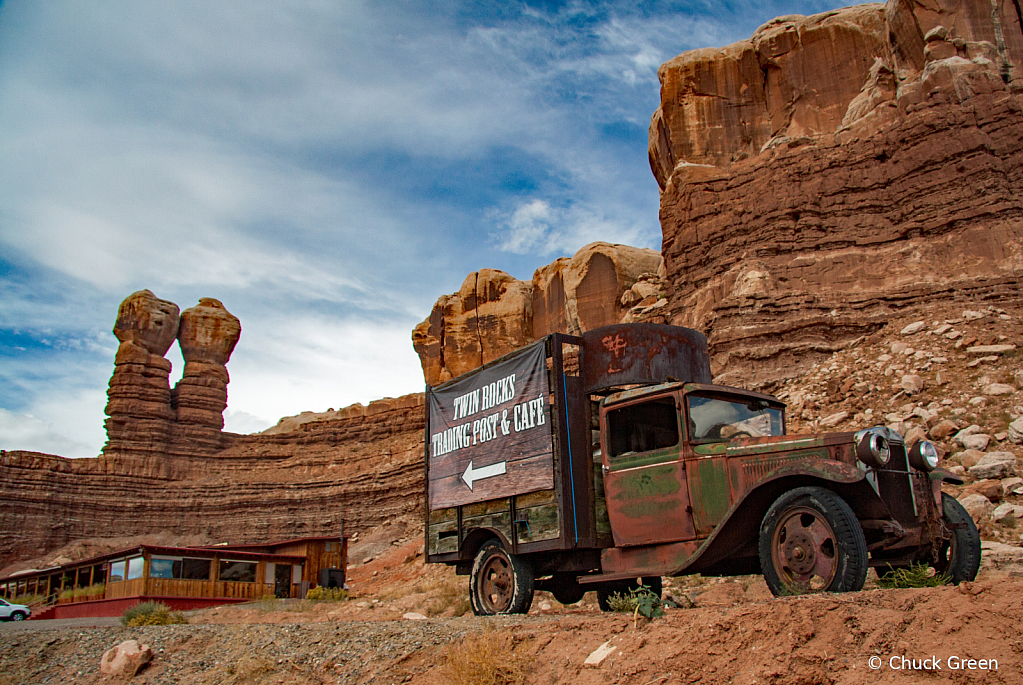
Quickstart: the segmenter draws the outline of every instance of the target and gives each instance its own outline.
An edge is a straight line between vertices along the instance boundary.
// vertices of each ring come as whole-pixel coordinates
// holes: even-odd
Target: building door
[[[279,598],[290,598],[291,594],[291,584],[292,566],[288,564],[281,564],[279,563],[275,565],[275,596]]]

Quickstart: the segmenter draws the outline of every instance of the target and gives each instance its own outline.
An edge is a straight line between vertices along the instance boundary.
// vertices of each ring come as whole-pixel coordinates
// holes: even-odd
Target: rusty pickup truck
[[[956,500],[941,491],[942,482],[962,482],[939,466],[939,451],[926,440],[907,446],[901,435],[885,427],[814,435],[791,435],[786,432],[785,404],[770,395],[712,384],[706,337],[692,329],[652,324],[622,324],[588,331],[579,336],[555,334],[426,391],[426,562],[453,564],[459,574],[468,575],[471,605],[476,615],[526,613],[536,590],[550,591],[559,602],[571,604],[593,589],[605,610],[610,596],[642,584],[659,594],[664,576],[762,574],[774,595],[819,591],[842,592],[862,589],[869,567],[898,568],[925,562],[956,582],[974,579],[980,563],[980,541],[975,523]]]

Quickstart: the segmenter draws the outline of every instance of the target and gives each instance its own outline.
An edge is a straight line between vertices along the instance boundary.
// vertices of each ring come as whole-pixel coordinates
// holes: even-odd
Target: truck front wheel
[[[774,502],[763,519],[760,529],[759,554],[763,575],[772,593],[778,596],[824,591],[833,592],[857,591],[863,588],[868,567],[868,554],[862,529],[853,511],[841,497],[821,487],[801,487],[785,493]]]
[[[534,574],[531,566],[519,556],[508,553],[499,540],[494,539],[486,542],[476,554],[470,577],[470,601],[474,614],[482,616],[487,615],[527,613],[531,605],[534,591]]]
[[[947,574],[956,586],[963,581],[971,581],[975,579],[979,569],[981,557],[981,544],[978,530],[972,518],[958,501],[946,493],[942,493],[943,518],[947,526],[952,529],[952,538],[944,543],[939,551],[937,562],[933,564],[937,572]]]

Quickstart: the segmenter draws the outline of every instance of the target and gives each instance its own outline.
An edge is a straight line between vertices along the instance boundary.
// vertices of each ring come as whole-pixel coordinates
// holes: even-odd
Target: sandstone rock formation
[[[720,381],[756,385],[792,375],[884,324],[897,310],[937,299],[1021,296],[1018,278],[1023,272],[1023,117],[1019,93],[1023,90],[1023,33],[1016,4],[973,0],[963,2],[892,0],[886,5],[863,5],[812,16],[781,17],[760,28],[751,39],[723,48],[687,52],[661,66],[661,104],[650,126],[650,165],[661,187],[661,218],[670,321],[707,333]]]
[[[436,385],[475,368],[553,332],[576,334],[601,326],[621,322],[632,308],[649,306],[661,298],[647,299],[659,290],[657,273],[661,263],[659,255],[651,250],[598,242],[585,246],[570,258],[561,258],[535,272],[531,281],[520,281],[499,270],[484,269],[469,275],[458,292],[438,299],[429,318],[417,326],[412,335],[415,348],[420,357],[427,384]],[[632,290],[637,284],[643,296]]]
[[[141,457],[165,452],[170,440],[174,419],[170,401],[169,375],[172,365],[164,356],[178,334],[178,308],[174,303],[160,299],[147,289],[132,294],[121,303],[113,331],[120,343],[115,359],[115,368],[109,383],[106,427],[109,438],[103,452],[112,457]]]
[[[193,448],[214,450],[220,447],[221,431],[224,425],[223,413],[227,405],[227,386],[229,379],[226,364],[240,336],[241,329],[239,320],[228,312],[218,300],[204,297],[198,304],[182,313],[177,337],[185,363],[183,376],[172,392],[171,403],[176,415],[176,442],[184,443]]]
[[[115,360],[115,368],[108,391],[107,422],[108,441],[103,450],[103,462],[109,469],[122,472],[129,466],[139,473],[158,470],[167,478],[188,467],[181,459],[209,456],[222,447],[223,412],[226,408],[228,375],[225,365],[240,336],[240,322],[216,299],[202,298],[198,305],[179,315],[177,304],[157,298],[151,291],[143,290],[130,295],[120,306],[114,332],[121,342]],[[169,386],[170,362],[164,356],[176,338],[186,362],[183,376],[172,391]]]

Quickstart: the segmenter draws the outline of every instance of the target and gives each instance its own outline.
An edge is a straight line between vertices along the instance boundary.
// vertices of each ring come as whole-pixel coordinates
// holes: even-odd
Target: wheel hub
[[[785,565],[792,569],[798,575],[805,575],[812,571],[816,562],[816,556],[813,539],[803,531],[798,531],[791,534],[784,544],[781,551]]]
[[[506,610],[511,604],[514,592],[512,573],[507,561],[503,557],[495,556],[488,560],[482,572],[481,589],[480,596],[492,612],[499,613]]]
[[[799,507],[791,510],[783,516],[773,538],[773,556],[776,569],[781,580],[795,591],[801,592],[827,589],[835,577],[838,565],[836,537],[831,527],[821,513],[808,507]]]

